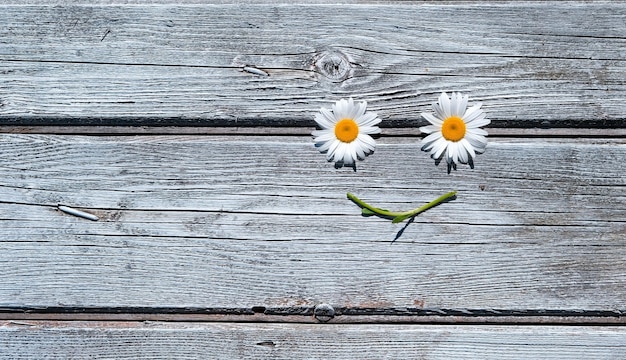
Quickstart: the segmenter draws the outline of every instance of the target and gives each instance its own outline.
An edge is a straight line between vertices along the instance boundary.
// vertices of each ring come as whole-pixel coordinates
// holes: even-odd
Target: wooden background
[[[367,2],[294,2],[104,1],[48,2],[1,0],[0,9],[0,359],[66,358],[335,358],[618,359],[626,357],[626,120],[626,2]],[[419,149],[421,116],[442,91],[462,91],[482,105],[491,120],[488,150],[477,158],[474,171],[463,165],[450,175]],[[349,96],[365,101],[384,120],[376,153],[352,169],[335,169],[312,145],[313,116],[320,107]],[[400,211],[414,208],[452,190],[459,190],[457,199],[423,213],[409,225],[360,216],[360,210],[345,197],[348,191],[375,205]],[[58,211],[59,203],[97,215],[96,222]]]

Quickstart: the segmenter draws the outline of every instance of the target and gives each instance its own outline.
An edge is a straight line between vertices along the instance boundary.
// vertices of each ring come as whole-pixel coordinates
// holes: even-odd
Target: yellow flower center
[[[443,122],[441,130],[443,136],[446,140],[456,142],[464,138],[466,131],[466,126],[464,121],[460,117],[456,116],[447,117]]]
[[[345,118],[337,122],[335,126],[335,135],[337,139],[345,143],[349,143],[355,140],[359,133],[359,128],[357,124],[354,120],[349,118]]]

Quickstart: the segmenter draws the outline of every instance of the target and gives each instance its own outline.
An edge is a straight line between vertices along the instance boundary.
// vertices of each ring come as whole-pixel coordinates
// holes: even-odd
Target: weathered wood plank
[[[117,359],[198,359],[217,358],[240,359],[342,359],[358,357],[365,359],[478,359],[618,359],[626,357],[626,327],[487,326],[350,325],[311,325],[207,323],[72,322],[0,322],[0,359],[30,359],[44,356],[49,359],[107,359],[113,357]]]
[[[167,2],[149,6],[115,4],[50,6],[46,4],[16,5],[12,0],[0,3],[0,125],[22,125],[108,125],[309,126],[312,122],[312,113],[340,97],[352,96],[366,100],[386,120],[382,126],[412,126],[424,122],[419,116],[442,90],[468,92],[474,101],[482,101],[496,126],[535,127],[623,127],[625,112],[626,2],[466,2],[434,4],[400,2],[347,4],[208,4]],[[269,73],[266,77],[242,70],[247,65]]]
[[[626,184],[623,161],[626,156],[625,139],[493,140],[486,153],[478,158],[474,171],[464,167],[449,175],[420,151],[415,138],[381,138],[376,154],[359,164],[358,171],[337,170],[316,152],[309,137],[166,136],[96,137],[1,134],[0,139],[0,240],[1,306],[100,306],[105,307],[148,306],[220,308],[264,306],[312,306],[325,302],[339,307],[370,308],[399,307],[422,308],[623,310],[626,287],[626,221]],[[344,198],[348,190],[377,205],[400,210],[418,206],[452,189],[460,190],[458,199],[423,213],[391,244],[404,227],[381,219],[360,217],[358,208]],[[95,222],[65,214],[55,208],[60,203],[99,215],[100,221]]]

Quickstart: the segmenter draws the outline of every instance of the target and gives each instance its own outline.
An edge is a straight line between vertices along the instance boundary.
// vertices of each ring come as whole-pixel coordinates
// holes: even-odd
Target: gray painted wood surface
[[[31,359],[33,354],[44,354],[47,359],[164,359],[243,359],[446,359],[620,359],[626,357],[626,327],[484,326],[346,325],[244,324],[220,323],[207,324],[187,323],[134,323],[122,322],[106,323],[72,322],[32,322],[0,322],[0,345],[4,350],[0,355],[0,359]]]
[[[321,0],[299,4],[280,0],[257,5],[246,1],[68,1],[0,0],[0,358],[354,358],[477,358],[620,359],[626,356],[624,328],[608,325],[625,323],[626,247],[625,113],[626,2],[346,2],[340,5]],[[463,167],[449,175],[418,150],[420,117],[442,90],[466,92],[483,106],[491,119],[489,148],[472,170]],[[334,169],[314,148],[309,135],[316,110],[348,95],[365,101],[385,120],[377,152],[353,171]],[[401,210],[416,207],[454,188],[459,198],[423,213],[406,227],[379,218],[363,218],[344,195],[349,191],[378,206]],[[58,209],[59,204],[97,215],[98,222],[74,216]],[[334,307],[335,316],[325,325],[318,306],[324,303]]]
[[[427,109],[442,90],[468,92],[474,101],[483,101],[495,126],[536,127],[612,127],[624,125],[626,89],[624,83],[626,48],[626,2],[510,2],[446,3],[396,2],[381,4],[238,4],[167,3],[145,6],[84,2],[53,6],[4,0],[0,5],[0,124],[37,124],[250,126],[262,124],[273,126],[310,126],[313,111],[339,98],[351,96],[369,102],[385,119],[383,126],[414,126],[423,122],[418,113]],[[244,67],[260,69],[270,76],[244,71]]]

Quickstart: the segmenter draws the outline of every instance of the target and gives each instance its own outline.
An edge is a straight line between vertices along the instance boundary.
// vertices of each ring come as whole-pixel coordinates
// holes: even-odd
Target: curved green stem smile
[[[351,193],[347,193],[347,198],[352,201],[360,207],[361,207],[363,216],[369,216],[376,215],[388,219],[392,219],[392,223],[398,223],[415,216],[445,201],[453,199],[456,195],[458,191],[451,191],[424,205],[415,209],[403,212],[394,212],[374,207],[366,203]]]

